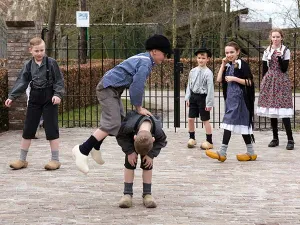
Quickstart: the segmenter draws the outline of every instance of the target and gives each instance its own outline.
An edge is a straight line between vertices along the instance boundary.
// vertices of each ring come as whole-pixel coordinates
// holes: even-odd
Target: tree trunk
[[[172,44],[173,48],[176,48],[177,46],[177,19],[176,21],[177,15],[177,0],[173,0],[173,7],[172,22]]]
[[[80,52],[79,57],[80,63],[84,64],[87,63],[87,28],[85,27],[81,27],[80,30],[80,45],[79,50]],[[83,11],[87,11],[87,7],[86,0],[80,0],[80,10]]]
[[[222,10],[221,14],[222,16],[220,30],[220,35],[219,46],[220,56],[222,57],[224,56],[224,52],[226,32],[228,28],[228,20],[230,20],[230,0],[222,0]]]
[[[53,56],[52,55],[53,49],[53,39],[55,32],[55,24],[57,12],[57,0],[52,0],[51,3],[50,11],[48,21],[48,30],[46,40],[46,52],[49,57]]]

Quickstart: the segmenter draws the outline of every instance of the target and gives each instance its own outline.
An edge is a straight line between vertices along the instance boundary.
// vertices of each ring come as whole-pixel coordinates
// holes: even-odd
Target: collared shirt
[[[64,85],[63,76],[55,59],[48,57],[49,69],[49,82],[47,79],[46,74],[46,57],[44,57],[41,64],[39,66],[32,58],[31,69],[31,81],[29,75],[29,71],[27,71],[27,65],[29,61],[25,62],[23,67],[19,74],[16,82],[9,95],[9,99],[14,100],[24,93],[28,86],[29,82],[32,82],[32,87],[40,89],[41,88],[45,88],[53,85],[54,95],[62,99],[64,92]]]
[[[199,67],[195,67],[190,71],[189,75],[188,84],[186,90],[185,100],[187,101],[190,99],[191,93],[191,92],[201,94],[207,94],[206,99],[206,107],[213,107],[214,105],[214,90],[213,75],[212,71],[208,68],[207,67],[203,68]]]
[[[149,52],[145,52],[131,57],[125,60],[110,70],[106,72],[102,80],[103,88],[112,87],[120,87],[124,86],[129,89],[130,99],[132,105],[137,106],[141,106],[143,101],[143,97],[145,85],[147,79],[151,72],[153,67],[155,64]]]

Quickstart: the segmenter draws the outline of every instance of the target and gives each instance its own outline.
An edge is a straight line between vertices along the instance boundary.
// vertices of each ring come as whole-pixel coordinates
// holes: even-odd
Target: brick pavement
[[[11,131],[0,134],[0,169],[1,173],[0,184],[0,225],[21,224],[36,224],[40,225],[57,224],[124,224],[133,225],[138,224],[147,225],[151,224],[186,225],[225,225],[229,224],[240,225],[255,225],[300,224],[300,164],[299,147],[294,151],[284,150],[286,139],[284,133],[280,132],[280,146],[274,149],[265,147],[271,138],[271,132],[256,132],[256,141],[255,148],[258,155],[257,162],[238,162],[234,155],[245,150],[241,135],[233,135],[228,152],[228,158],[226,162],[220,163],[206,157],[204,152],[198,149],[186,149],[187,134],[185,129],[178,129],[176,134],[173,129],[166,130],[168,137],[168,145],[154,162],[153,189],[153,194],[157,200],[158,208],[154,209],[147,209],[142,206],[142,189],[141,170],[137,168],[134,189],[133,209],[118,209],[118,202],[123,192],[123,155],[114,138],[110,137],[103,143],[103,153],[106,163],[101,167],[90,159],[90,173],[86,176],[77,171],[71,156],[71,149],[76,143],[80,143],[90,135],[93,129],[81,128],[71,129],[61,129],[61,169],[56,171],[45,171],[43,167],[50,157],[49,147],[42,135],[40,139],[34,140],[28,156],[29,166],[26,170],[12,171],[8,166],[8,162],[19,157],[19,143],[22,131]],[[220,145],[222,130],[214,130],[214,139],[216,149]],[[198,140],[204,136],[203,129],[197,129]],[[295,134],[296,143],[300,143],[299,134]]]

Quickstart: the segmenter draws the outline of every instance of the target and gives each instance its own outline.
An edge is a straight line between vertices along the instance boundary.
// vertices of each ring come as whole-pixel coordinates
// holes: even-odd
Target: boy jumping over
[[[130,100],[132,105],[134,105],[137,112],[142,115],[151,115],[151,113],[146,109],[142,107],[144,89],[146,81],[149,76],[154,65],[162,63],[166,57],[170,55],[172,52],[170,43],[168,39],[162,35],[155,35],[146,40],[146,48],[147,52],[130,57],[112,69],[106,72],[96,89],[96,93],[102,109],[100,123],[100,127],[83,143],[74,147],[72,151],[75,159],[77,168],[83,173],[87,174],[89,170],[87,158],[91,151],[92,158],[99,164],[104,164],[101,156],[100,147],[103,141],[108,135],[115,136],[117,135],[121,125],[121,121],[124,114],[121,96],[125,88],[129,88]]]

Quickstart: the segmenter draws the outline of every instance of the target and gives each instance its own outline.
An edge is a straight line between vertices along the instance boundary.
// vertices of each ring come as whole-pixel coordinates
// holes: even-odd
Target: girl
[[[218,73],[217,80],[218,82],[222,82],[224,99],[225,99],[225,113],[221,127],[224,131],[222,144],[218,153],[207,149],[206,155],[212,158],[217,159],[223,163],[226,159],[226,153],[231,135],[231,131],[242,135],[248,151],[244,154],[238,154],[236,158],[240,161],[247,161],[256,160],[257,156],[254,152],[252,142],[254,142],[254,138],[252,129],[253,125],[254,103],[255,96],[253,78],[249,67],[247,63],[239,58],[240,48],[236,42],[229,42],[225,47],[225,53],[226,57],[222,59],[222,64]]]
[[[257,115],[271,118],[271,125],[273,132],[273,140],[269,143],[268,147],[275,147],[279,145],[278,132],[278,118],[282,118],[282,121],[285,127],[288,141],[286,148],[288,150],[294,150],[294,142],[292,132],[290,119],[293,115],[293,108],[292,95],[289,77],[287,73],[290,56],[290,51],[287,47],[283,45],[283,32],[279,29],[273,29],[270,33],[270,38],[271,42],[269,47],[264,52],[263,59],[263,79],[261,84],[257,110]]]

